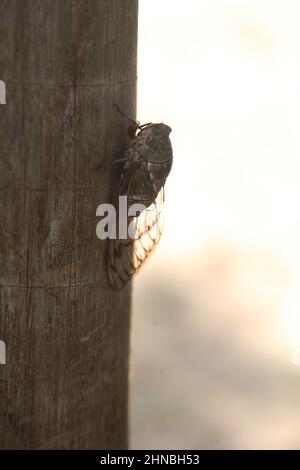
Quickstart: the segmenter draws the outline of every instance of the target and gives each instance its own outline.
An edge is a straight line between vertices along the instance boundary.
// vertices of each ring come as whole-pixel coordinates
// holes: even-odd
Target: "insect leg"
[[[120,114],[124,117],[126,117],[131,123],[128,129],[128,134],[131,139],[132,139],[135,137],[137,129],[142,130],[145,126],[149,125],[147,124],[140,125],[140,123],[132,118],[122,111],[121,110],[119,106],[115,103],[113,103],[113,106],[117,111]]]
[[[127,158],[119,158],[121,159],[109,160],[105,160],[100,163],[94,167],[92,168],[96,170],[99,169],[100,169],[104,166],[114,165],[112,164],[123,162],[127,160]]]
[[[144,128],[150,125],[151,124],[153,123],[148,122],[150,123],[146,123],[138,126],[138,129],[142,130]]]
[[[140,123],[136,121],[132,118],[122,111],[121,110],[119,106],[115,103],[113,103],[113,106],[119,114],[120,114],[124,117],[125,117],[129,120],[134,124],[136,128],[138,128],[140,127]]]

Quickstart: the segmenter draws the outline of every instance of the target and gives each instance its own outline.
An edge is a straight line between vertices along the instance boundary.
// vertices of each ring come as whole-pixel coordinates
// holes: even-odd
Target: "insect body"
[[[129,222],[134,228],[134,238],[120,239],[108,239],[107,262],[107,274],[110,285],[115,289],[120,289],[127,283],[153,250],[159,241],[162,231],[162,208],[164,197],[164,186],[168,175],[171,169],[173,159],[172,148],[169,136],[172,128],[162,123],[155,124],[149,123],[141,126],[136,122],[135,134],[132,139],[131,144],[125,155],[125,162],[119,186],[117,192],[116,199],[120,196],[127,196],[127,207],[130,215],[130,206],[141,203],[146,208],[136,217],[132,217]],[[118,207],[117,200],[115,206]]]

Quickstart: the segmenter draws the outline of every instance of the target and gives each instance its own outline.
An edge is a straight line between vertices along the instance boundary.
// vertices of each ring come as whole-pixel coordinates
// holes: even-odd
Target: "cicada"
[[[117,110],[131,121],[128,133],[131,139],[129,147],[123,159],[124,163],[119,184],[114,198],[115,208],[119,208],[118,201],[121,196],[127,196],[127,202],[128,228],[131,228],[131,233],[125,238],[108,239],[108,245],[106,257],[106,265],[108,281],[113,289],[121,290],[137,271],[141,267],[157,245],[162,234],[163,220],[164,185],[172,167],[173,157],[172,147],[170,139],[171,127],[162,123],[149,123],[141,125],[122,112],[117,105],[114,105]],[[134,215],[130,212],[132,208],[141,207],[140,211]]]

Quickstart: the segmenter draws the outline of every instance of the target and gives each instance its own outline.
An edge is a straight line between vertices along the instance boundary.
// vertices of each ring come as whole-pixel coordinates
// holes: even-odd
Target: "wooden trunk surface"
[[[109,202],[119,177],[119,169],[106,167],[101,171],[95,168],[102,160],[122,157],[127,144],[127,123],[111,108],[114,101],[128,113],[135,113],[137,24],[137,0],[0,0],[0,79],[5,81],[7,90],[6,104],[0,106],[0,339],[5,341],[7,350],[6,365],[0,365],[0,449],[67,448],[127,448],[128,358],[129,336],[130,286],[118,293],[112,291],[107,284],[104,266],[104,243],[96,238],[96,208],[102,202]]]

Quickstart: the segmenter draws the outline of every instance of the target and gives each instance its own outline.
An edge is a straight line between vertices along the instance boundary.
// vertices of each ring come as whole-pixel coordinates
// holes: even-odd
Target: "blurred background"
[[[132,329],[131,402],[131,448],[254,449],[300,449],[300,187],[299,183],[300,161],[300,2],[296,0],[140,0],[139,27],[138,118],[141,122],[162,121],[171,126],[174,151],[174,166],[166,186],[165,231],[159,247],[135,280]]]

